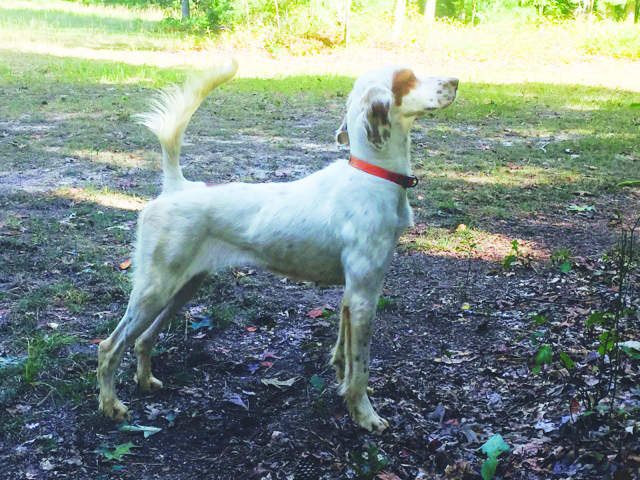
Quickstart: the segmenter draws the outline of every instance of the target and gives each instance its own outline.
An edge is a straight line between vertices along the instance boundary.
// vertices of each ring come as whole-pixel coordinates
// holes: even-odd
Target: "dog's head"
[[[458,79],[446,77],[429,77],[419,78],[408,68],[389,67],[364,74],[357,79],[347,101],[347,112],[341,126],[336,132],[336,142],[346,145],[357,138],[365,141],[376,150],[383,149],[395,130],[406,137],[415,119],[432,110],[443,108],[451,104],[455,100],[458,84]]]

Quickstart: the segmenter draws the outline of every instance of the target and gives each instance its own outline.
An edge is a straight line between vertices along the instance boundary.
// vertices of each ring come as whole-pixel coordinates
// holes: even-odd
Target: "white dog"
[[[233,183],[209,187],[202,183],[185,180],[178,162],[183,134],[192,115],[213,88],[231,79],[238,69],[235,60],[227,66],[214,68],[199,78],[164,91],[156,101],[151,112],[140,116],[142,122],[160,139],[163,155],[163,194],[147,205],[139,218],[132,293],[124,316],[107,340],[100,342],[97,375],[99,386],[99,407],[108,417],[126,418],[128,409],[115,395],[114,374],[124,350],[134,342],[138,368],[135,379],[142,390],[160,388],[163,384],[150,373],[150,352],[161,328],[188,301],[207,274],[232,266],[257,265],[286,276],[326,284],[344,284],[345,289],[341,307],[339,332],[331,360],[351,417],[363,428],[380,433],[389,425],[373,408],[367,395],[370,338],[378,297],[398,236],[413,222],[405,188],[416,185],[410,166],[410,131],[415,119],[428,111],[448,106],[456,97],[458,79],[433,77],[418,79],[410,69],[386,68],[365,74],[357,80],[347,102],[347,114],[335,138],[341,143],[350,143],[351,161],[340,160],[305,178],[293,182],[257,184]]]

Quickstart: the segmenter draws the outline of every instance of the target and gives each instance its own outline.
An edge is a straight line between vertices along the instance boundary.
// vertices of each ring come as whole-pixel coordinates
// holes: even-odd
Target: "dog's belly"
[[[271,248],[261,253],[267,269],[275,273],[281,274],[296,280],[309,281],[324,285],[344,285],[344,273],[339,253],[325,250],[321,251],[316,248],[299,248],[285,245],[278,248]]]

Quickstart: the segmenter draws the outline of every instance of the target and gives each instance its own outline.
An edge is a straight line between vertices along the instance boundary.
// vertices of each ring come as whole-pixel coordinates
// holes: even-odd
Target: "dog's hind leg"
[[[335,368],[336,379],[339,384],[343,383],[345,371],[345,346],[347,330],[350,327],[349,322],[349,307],[346,302],[346,298],[343,298],[340,314],[338,338],[333,348],[330,363]]]
[[[134,288],[125,314],[111,335],[99,344],[98,357],[97,378],[99,389],[99,408],[106,416],[118,419],[124,419],[127,415],[127,407],[116,397],[114,373],[120,362],[123,353],[143,331],[147,329],[152,322],[162,310],[166,302],[166,296],[152,284],[148,284],[141,288]]]
[[[137,371],[134,378],[141,390],[146,391],[162,388],[163,383],[152,375],[151,368],[150,352],[154,345],[161,330],[165,327],[168,322],[182,307],[193,295],[206,277],[206,274],[201,274],[194,277],[184,285],[180,291],[176,294],[148,328],[136,339],[134,348],[137,358]]]

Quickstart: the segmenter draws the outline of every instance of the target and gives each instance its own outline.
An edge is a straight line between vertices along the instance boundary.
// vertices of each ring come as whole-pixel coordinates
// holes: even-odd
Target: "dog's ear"
[[[335,135],[335,139],[338,144],[345,145],[349,145],[349,138],[347,128],[347,117],[345,116],[340,127],[336,130]]]
[[[366,91],[362,99],[364,111],[364,125],[369,143],[378,149],[381,149],[389,138],[391,133],[391,129],[390,108],[394,99],[391,90],[377,86],[373,86]]]

